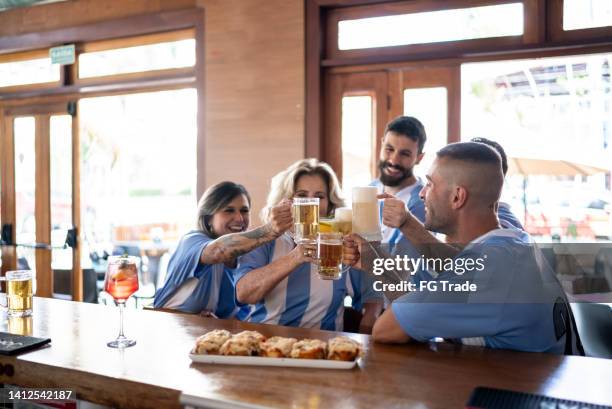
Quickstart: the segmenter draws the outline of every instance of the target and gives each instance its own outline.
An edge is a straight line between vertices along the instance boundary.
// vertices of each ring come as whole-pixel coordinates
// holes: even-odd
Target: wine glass
[[[126,300],[139,288],[138,276],[137,257],[129,256],[112,256],[108,258],[108,265],[105,277],[105,282],[104,287],[105,291],[111,295],[119,307],[120,315],[120,329],[118,337],[113,341],[107,343],[108,346],[114,348],[121,348],[130,347],[136,344],[136,341],[128,339],[124,336],[123,329],[123,317]]]

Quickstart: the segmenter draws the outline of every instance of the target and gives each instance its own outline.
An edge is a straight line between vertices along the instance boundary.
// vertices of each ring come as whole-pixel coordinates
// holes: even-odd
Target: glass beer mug
[[[349,207],[342,207],[335,210],[335,216],[334,220],[335,226],[336,231],[340,232],[345,235],[351,234],[352,230],[352,209]]]
[[[368,241],[381,241],[382,239],[380,220],[378,198],[377,200],[378,189],[372,185],[365,187],[354,187],[352,191],[352,232],[358,234]]]
[[[342,274],[350,268],[350,267],[343,268],[342,262],[343,250],[343,234],[340,232],[328,232],[326,233],[319,233],[317,239],[317,254],[318,274],[321,279],[326,280],[337,280],[341,278]]]
[[[33,273],[29,270],[17,270],[15,271],[8,271],[4,277],[0,277],[0,281],[6,282],[6,296],[8,313],[9,317],[24,317],[32,315],[33,297]]]
[[[319,232],[319,198],[294,198],[292,207],[294,223],[294,240],[296,244],[305,243],[315,243]]]

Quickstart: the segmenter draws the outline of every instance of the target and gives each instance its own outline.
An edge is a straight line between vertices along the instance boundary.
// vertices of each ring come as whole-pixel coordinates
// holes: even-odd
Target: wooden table
[[[197,336],[213,328],[224,328],[234,332],[246,329],[256,329],[264,334],[327,339],[337,334],[331,332],[252,324],[153,311],[128,310],[126,316],[126,335],[137,340],[136,346],[122,351],[106,347],[106,342],[114,338],[118,329],[118,310],[112,307],[49,299],[35,298],[31,335],[53,338],[50,346],[14,357],[0,356],[0,364],[13,366],[15,375],[0,374],[0,382],[31,387],[73,388],[80,399],[120,408],[178,408],[180,392],[206,399],[215,406],[237,403],[275,407],[308,408],[330,408],[375,407],[462,408],[474,387],[480,385],[546,394],[556,397],[612,405],[612,360],[504,351],[442,344],[391,346],[373,344],[368,336],[353,335],[367,346],[367,354],[361,366],[350,371],[283,368],[217,366],[191,363],[187,355]],[[0,330],[6,331],[8,324],[5,317]],[[16,328],[15,322],[11,322],[11,330]]]

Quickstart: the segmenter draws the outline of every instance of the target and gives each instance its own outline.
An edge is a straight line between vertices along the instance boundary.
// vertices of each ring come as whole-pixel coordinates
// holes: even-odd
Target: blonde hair
[[[308,175],[319,175],[325,182],[327,186],[327,193],[329,202],[328,211],[328,216],[332,214],[335,209],[345,205],[338,179],[334,171],[329,164],[314,158],[308,158],[296,162],[274,176],[271,181],[271,189],[266,201],[266,205],[262,210],[260,215],[263,222],[269,222],[270,209],[285,199],[293,198],[295,194],[295,188],[298,180],[301,176]]]

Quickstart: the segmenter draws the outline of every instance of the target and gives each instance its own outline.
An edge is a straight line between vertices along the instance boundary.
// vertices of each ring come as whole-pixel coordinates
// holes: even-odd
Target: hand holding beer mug
[[[319,230],[319,198],[293,198],[293,205],[294,240],[296,244],[304,243],[316,243]]]
[[[379,216],[379,208],[377,196],[378,192],[377,188],[373,186],[365,187],[354,187],[352,193],[352,232],[358,234],[368,241],[381,241],[382,237]]]
[[[336,232],[331,232],[329,233],[319,233],[317,240],[318,270],[319,277],[324,280],[337,280],[341,278],[342,274],[350,268],[350,266],[343,267],[343,237],[342,233]]]
[[[18,270],[16,271],[8,271],[4,277],[0,277],[0,281],[5,281],[7,284],[7,288],[6,293],[8,313],[9,317],[24,317],[32,315],[33,295],[33,273],[29,270]]]

